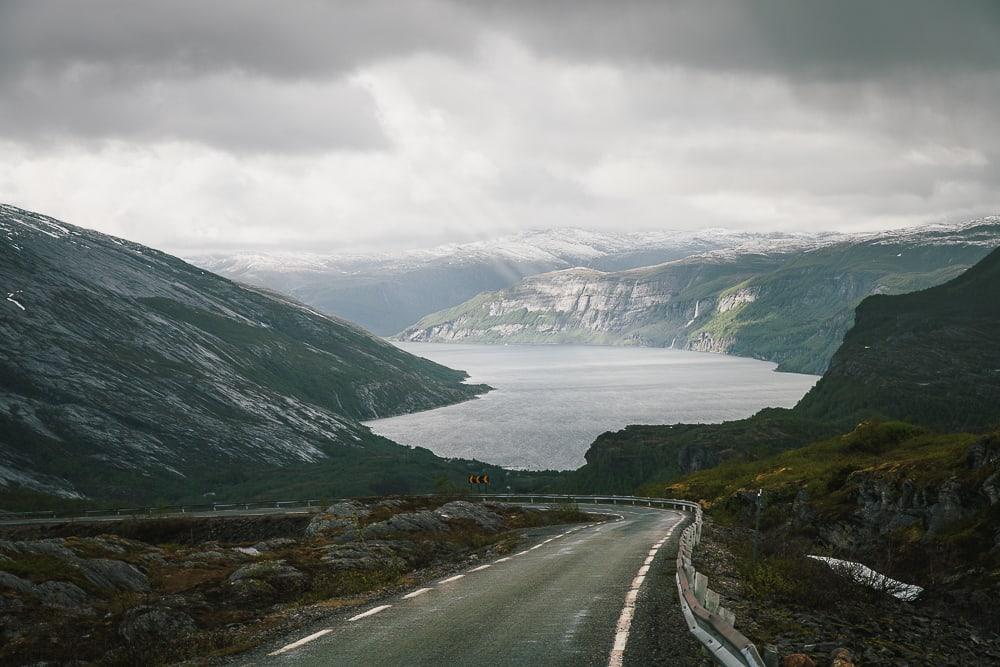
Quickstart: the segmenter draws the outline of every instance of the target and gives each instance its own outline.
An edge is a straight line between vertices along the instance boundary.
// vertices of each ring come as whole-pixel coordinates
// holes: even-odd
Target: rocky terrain
[[[387,499],[376,502],[339,502],[319,514],[294,516],[132,521],[117,523],[6,527],[0,533],[0,660],[3,664],[76,663],[115,665],[176,663],[192,657],[204,661],[246,650],[261,642],[330,615],[343,614],[382,595],[510,550],[519,542],[518,528],[594,519],[571,508],[550,512],[525,510],[509,505],[460,501]]]
[[[429,315],[399,334],[399,339],[417,341],[508,343],[571,343],[643,345],[733,354],[777,362],[781,370],[822,374],[853,320],[853,309],[871,294],[899,294],[942,284],[976,263],[1000,242],[1000,219],[990,218],[952,226],[936,226],[857,237],[827,239],[827,243],[762,245],[754,244],[697,255],[659,265],[614,272],[576,267],[526,278],[511,288],[479,294],[463,304]]]
[[[0,339],[0,495],[19,490],[69,498],[99,498],[125,501],[162,499],[219,490],[229,476],[335,460],[346,469],[361,455],[403,459],[411,452],[372,435],[359,421],[467,400],[488,388],[464,384],[465,374],[406,353],[347,322],[324,315],[285,297],[237,284],[152,249],[9,206],[0,207]]]
[[[788,556],[778,556],[765,545],[758,565],[754,567],[745,547],[753,541],[753,531],[708,522],[696,554],[696,565],[738,618],[742,632],[762,650],[768,645],[776,647],[785,664],[801,667],[848,667],[854,665],[869,667],[895,667],[901,665],[985,665],[1000,662],[1000,637],[996,629],[980,627],[960,617],[947,603],[929,598],[906,603],[884,592],[868,590],[818,562],[798,559],[791,565]],[[765,577],[771,579],[771,590],[763,590],[760,585]],[[850,656],[850,663],[834,663],[835,656]]]
[[[357,323],[383,336],[397,333],[430,313],[459,304],[479,293],[514,286],[521,278],[545,272],[579,266],[612,271],[656,264],[711,250],[749,244],[764,246],[827,242],[838,235],[767,234],[710,229],[695,232],[673,231],[618,233],[567,228],[524,232],[488,240],[383,254],[341,254],[241,252],[194,256],[188,259],[200,267],[239,281],[281,291],[321,311],[331,313]]]
[[[773,607],[765,612],[750,605],[746,612],[758,621],[758,636],[769,643],[802,644],[847,641],[865,656],[863,664],[990,664],[1000,655],[1000,616],[994,603],[1000,586],[1000,434],[939,434],[898,422],[880,423],[865,422],[850,433],[758,461],[710,468],[654,490],[665,495],[700,499],[717,523],[739,535],[727,547],[737,555],[728,575],[736,589]],[[854,589],[838,581],[800,581],[828,575],[826,566],[806,559],[806,555],[822,555],[862,564],[893,579],[923,588],[915,600],[903,602],[887,595],[902,589],[897,585],[880,585],[875,592]],[[763,490],[762,532],[757,536],[747,528],[756,525],[756,495]],[[749,553],[755,538],[761,542],[761,559],[754,564]],[[819,595],[822,590],[837,591],[836,597]]]

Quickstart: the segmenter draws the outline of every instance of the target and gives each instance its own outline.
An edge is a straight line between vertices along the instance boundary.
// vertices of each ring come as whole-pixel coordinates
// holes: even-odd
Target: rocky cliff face
[[[400,334],[400,338],[413,341],[540,342],[559,343],[566,342],[636,344],[688,347],[687,341],[697,339],[692,334],[722,306],[724,312],[733,311],[753,301],[753,291],[745,289],[720,294],[699,289],[700,285],[715,281],[724,284],[737,284],[754,274],[748,264],[778,264],[779,260],[756,257],[754,261],[745,263],[724,258],[681,260],[662,267],[609,273],[583,268],[569,269],[527,278],[514,288],[481,295],[457,308],[427,317]]]
[[[866,470],[853,473],[846,478],[845,487],[853,498],[853,508],[843,520],[817,523],[813,501],[807,493],[800,491],[794,503],[794,514],[800,525],[818,527],[826,542],[842,550],[870,551],[878,543],[901,531],[917,535],[921,541],[928,542],[954,531],[965,522],[976,522],[977,518],[989,521],[988,516],[1000,500],[1000,443],[995,434],[982,437],[969,447],[964,463],[941,478],[921,472],[914,473],[906,470]],[[996,525],[990,540],[981,547],[986,550],[1000,547],[1000,525]]]
[[[413,356],[345,322],[318,313],[287,298],[239,285],[152,249],[9,206],[0,206],[0,361],[0,492],[17,488],[72,497],[164,497],[183,488],[193,489],[204,475],[245,470],[247,466],[283,466],[321,461],[366,449],[373,436],[358,420],[429,408],[469,398],[485,388],[464,385],[464,374]]]
[[[988,219],[956,228],[948,235],[933,231],[877,236],[805,250],[774,250],[766,253],[718,252],[683,259],[652,267],[610,273],[580,267],[526,278],[512,288],[481,294],[459,306],[429,315],[399,334],[404,340],[530,343],[569,343],[647,345],[736,354],[779,362],[783,370],[822,373],[851,323],[854,307],[871,294],[893,294],[926,288],[952,278],[986,255],[1000,240],[1000,219]]]

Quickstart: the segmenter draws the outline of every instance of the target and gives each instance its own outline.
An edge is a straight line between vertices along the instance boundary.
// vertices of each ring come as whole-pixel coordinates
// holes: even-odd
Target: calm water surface
[[[584,464],[584,453],[598,434],[633,424],[665,424],[681,422],[718,422],[746,417],[765,407],[792,407],[817,380],[817,376],[774,372],[775,364],[721,355],[654,348],[536,345],[497,345],[396,343],[412,353],[469,373],[471,382],[488,384],[496,389],[476,399],[448,407],[368,422],[374,431],[402,444],[426,447],[441,456],[473,458],[509,467],[532,469],[574,469]]]

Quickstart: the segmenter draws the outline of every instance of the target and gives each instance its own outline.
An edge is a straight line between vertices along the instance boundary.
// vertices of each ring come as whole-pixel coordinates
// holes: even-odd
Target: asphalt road
[[[701,665],[694,640],[683,625],[673,582],[676,543],[686,518],[682,512],[620,505],[595,507],[597,511],[622,516],[617,521],[584,526],[554,526],[535,532],[525,550],[355,611],[350,615],[307,630],[239,660],[237,664],[310,665],[493,665]]]

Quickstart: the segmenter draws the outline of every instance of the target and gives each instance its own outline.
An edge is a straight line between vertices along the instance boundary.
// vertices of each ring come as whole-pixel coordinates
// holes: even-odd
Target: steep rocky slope
[[[359,420],[429,408],[470,398],[486,388],[463,384],[464,374],[413,356],[345,322],[318,313],[286,298],[240,285],[152,249],[67,224],[4,204],[0,209],[0,421],[0,492],[19,488],[72,497],[166,497],[198,489],[204,479],[259,466],[276,467],[336,460],[349,467],[349,458],[367,452],[385,457],[407,450],[372,436]]]
[[[609,273],[581,267],[534,276],[508,289],[481,294],[458,306],[429,315],[399,334],[400,339],[420,341],[623,344],[665,346],[754,357],[777,362],[782,370],[821,373],[852,322],[853,310],[866,295],[902,293],[937,285],[961,273],[1000,243],[1000,219],[992,218],[956,226],[933,226],[812,246],[779,245],[762,252],[754,247],[703,254],[651,267]]]
[[[814,418],[852,423],[871,416],[906,420],[942,430],[982,431],[1000,424],[1000,250],[995,250],[978,264],[946,284],[905,295],[868,297],[857,309],[856,322],[833,359],[828,372],[795,408],[797,412]]]

